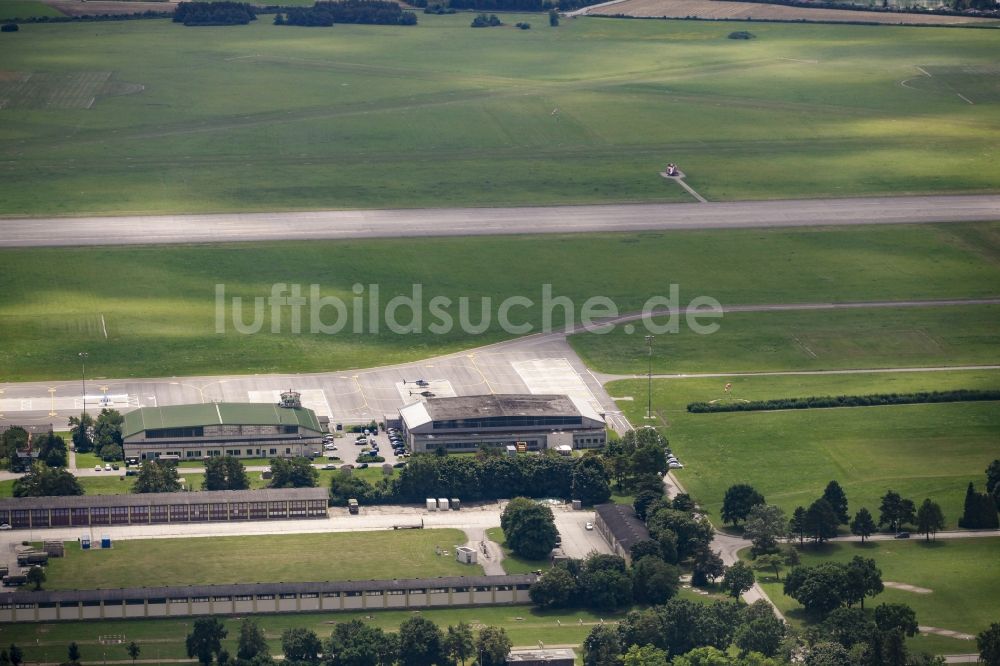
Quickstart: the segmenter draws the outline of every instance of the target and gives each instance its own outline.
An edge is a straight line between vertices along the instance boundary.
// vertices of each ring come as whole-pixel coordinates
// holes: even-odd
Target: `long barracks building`
[[[440,448],[452,453],[475,451],[482,447],[507,447],[523,443],[525,449],[536,451],[566,446],[573,449],[601,447],[606,441],[606,426],[603,417],[584,401],[564,395],[493,394],[474,396],[435,398],[409,404],[399,410],[401,426],[411,452],[432,452]]]
[[[58,496],[0,499],[0,524],[5,523],[16,529],[201,522],[225,522],[249,520],[273,520],[315,518],[326,518],[329,493],[326,488],[302,488],[231,491],[216,491],[80,496]]]
[[[254,583],[225,585],[85,590],[0,592],[0,623],[94,620],[212,615],[245,615],[259,613],[282,613],[379,609],[416,609],[521,604],[530,603],[528,590],[537,577],[533,575],[446,577],[427,579],[311,582],[297,583]]]

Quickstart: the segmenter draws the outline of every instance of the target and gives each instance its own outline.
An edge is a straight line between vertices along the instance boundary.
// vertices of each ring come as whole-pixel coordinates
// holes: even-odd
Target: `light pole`
[[[89,355],[87,352],[81,352],[77,355],[80,357],[81,361],[82,368],[81,373],[82,378],[83,400],[83,413],[86,413],[86,379],[85,366],[86,360]]]
[[[647,410],[646,419],[652,419],[651,406],[651,365],[653,349],[653,344],[654,336],[648,335],[644,337],[648,348],[647,398]]]

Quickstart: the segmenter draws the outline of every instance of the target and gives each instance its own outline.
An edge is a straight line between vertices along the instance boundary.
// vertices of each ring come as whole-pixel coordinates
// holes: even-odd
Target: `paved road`
[[[539,207],[375,210],[101,217],[0,219],[0,247],[201,243],[293,239],[348,239],[365,238],[597,232],[654,230],[957,222],[1000,219],[1000,195],[969,195],[963,196],[887,197],[682,204],[637,204]]]

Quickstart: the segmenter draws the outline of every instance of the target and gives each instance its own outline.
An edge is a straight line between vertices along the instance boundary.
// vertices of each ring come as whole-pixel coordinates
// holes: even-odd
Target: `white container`
[[[426,509],[429,511],[436,511],[438,507],[437,506],[437,501],[433,498],[426,498]]]

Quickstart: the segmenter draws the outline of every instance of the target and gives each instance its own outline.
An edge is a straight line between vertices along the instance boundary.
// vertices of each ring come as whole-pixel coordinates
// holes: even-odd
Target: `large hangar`
[[[125,414],[123,429],[124,457],[142,460],[158,459],[165,456],[171,459],[199,459],[225,455],[243,458],[270,457],[317,456],[322,450],[323,429],[315,413],[294,403],[289,406],[267,403],[205,403],[197,404],[139,408]]]
[[[601,447],[606,443],[606,425],[603,417],[586,402],[564,395],[492,394],[487,395],[433,398],[407,405],[399,410],[401,426],[411,452],[431,452],[442,449],[448,452],[470,452],[485,447],[523,446],[526,450],[537,451],[567,446],[573,449]]]

